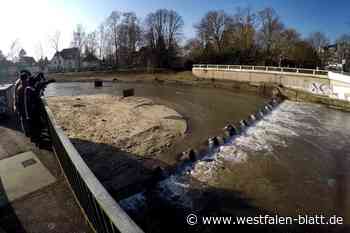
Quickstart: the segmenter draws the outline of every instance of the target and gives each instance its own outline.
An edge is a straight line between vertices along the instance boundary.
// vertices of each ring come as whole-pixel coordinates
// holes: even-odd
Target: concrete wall
[[[230,69],[223,69],[197,68],[193,68],[192,72],[196,76],[202,78],[210,78],[236,81],[247,82],[254,84],[265,83],[271,83],[280,84],[286,87],[298,89],[322,95],[329,95],[332,93],[331,84],[330,80],[324,75],[302,74],[298,73],[278,72],[266,71],[240,70]]]
[[[333,96],[331,97],[335,98],[350,101],[350,76],[340,73],[330,72],[329,71],[328,76],[330,80],[331,88],[333,92]]]

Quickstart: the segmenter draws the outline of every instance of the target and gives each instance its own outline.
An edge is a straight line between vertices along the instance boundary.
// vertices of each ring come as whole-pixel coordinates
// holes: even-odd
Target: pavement
[[[73,195],[65,179],[54,154],[49,150],[37,148],[19,129],[16,118],[17,117],[11,116],[0,118],[0,233],[72,233],[88,233],[92,232],[75,200]]]

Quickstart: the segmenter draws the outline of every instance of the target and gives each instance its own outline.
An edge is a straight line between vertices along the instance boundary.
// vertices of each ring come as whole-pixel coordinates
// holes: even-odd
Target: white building
[[[77,71],[79,67],[79,49],[77,48],[67,48],[69,49],[64,49],[60,52],[56,52],[54,56],[51,60],[49,66],[49,70],[55,72],[73,71]]]

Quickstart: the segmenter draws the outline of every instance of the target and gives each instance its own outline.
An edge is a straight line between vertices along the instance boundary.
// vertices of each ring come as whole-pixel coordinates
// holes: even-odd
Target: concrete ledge
[[[55,182],[56,180],[51,174],[43,165],[37,157],[33,152],[29,151],[29,152],[22,153],[2,160],[0,160],[0,177],[6,198],[1,196],[0,197],[0,206],[6,205],[6,204],[42,188],[51,184]]]
[[[330,108],[343,111],[350,112],[350,103],[349,101],[331,98],[327,96],[314,94],[302,90],[298,90],[290,88],[282,87],[283,88],[279,88],[283,96],[284,96],[288,99],[295,101],[302,102],[308,102],[321,104],[325,105]]]

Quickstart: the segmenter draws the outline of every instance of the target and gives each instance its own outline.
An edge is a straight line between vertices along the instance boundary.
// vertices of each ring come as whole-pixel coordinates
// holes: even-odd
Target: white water
[[[273,156],[277,158],[276,148],[286,148],[293,151],[293,148],[288,148],[293,140],[302,140],[317,148],[321,152],[326,154],[331,152],[335,148],[339,149],[346,145],[349,135],[348,130],[344,129],[345,125],[344,120],[350,122],[349,116],[344,113],[327,109],[323,106],[285,101],[269,114],[254,125],[248,128],[242,135],[238,136],[219,148],[213,153],[198,161],[191,167],[179,174],[173,175],[159,184],[159,188],[160,198],[170,201],[176,205],[191,209],[195,206],[191,190],[198,189],[202,187],[192,187],[197,184],[190,181],[193,179],[199,181],[201,186],[206,186],[210,180],[215,179],[218,170],[225,166],[237,163],[244,163],[254,156]],[[144,207],[145,196],[142,194],[137,194],[121,201],[121,205],[127,209],[138,209]],[[334,183],[332,178],[325,178],[331,187]]]

